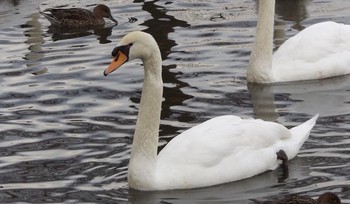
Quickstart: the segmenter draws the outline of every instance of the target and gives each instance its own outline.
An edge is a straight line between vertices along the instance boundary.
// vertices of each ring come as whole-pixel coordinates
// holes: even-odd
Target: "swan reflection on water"
[[[321,80],[308,81],[296,83],[289,83],[274,85],[253,84],[249,83],[247,84],[248,90],[251,95],[251,98],[255,113],[258,118],[272,121],[276,121],[278,118],[280,113],[301,113],[307,115],[312,115],[319,113],[321,117],[326,117],[350,114],[350,96],[349,92],[350,88],[350,76],[340,76],[342,77],[337,77]],[[278,109],[276,106],[276,101],[284,101],[288,103],[288,106]]]

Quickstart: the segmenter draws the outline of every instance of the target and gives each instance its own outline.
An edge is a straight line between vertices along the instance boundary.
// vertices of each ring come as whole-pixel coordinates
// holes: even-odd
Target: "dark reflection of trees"
[[[294,1],[286,0],[277,0],[276,3],[276,13],[280,16],[282,20],[287,21],[294,21],[295,23],[294,28],[298,30],[302,29],[301,24],[300,26],[301,21],[302,21],[307,18],[307,11],[306,6],[309,2],[309,0],[292,0]]]
[[[169,33],[174,32],[174,27],[186,27],[190,26],[187,22],[176,19],[175,17],[167,14],[165,8],[161,6],[155,5],[156,1],[144,2],[139,0],[135,0],[134,3],[139,3],[143,2],[142,9],[150,13],[152,18],[141,24],[148,27],[144,31],[154,36],[159,45],[162,55],[162,59],[166,60],[171,51],[171,48],[177,45],[175,41],[168,38]],[[164,91],[163,96],[165,99],[162,104],[162,111],[161,118],[175,118],[180,121],[190,121],[194,119],[189,116],[185,115],[177,116],[172,115],[170,108],[175,105],[182,105],[184,101],[193,97],[186,94],[181,91],[181,88],[189,86],[187,83],[178,80],[178,75],[182,73],[176,73],[169,71],[177,66],[174,63],[174,65],[163,65],[163,73],[162,75],[164,83],[175,84],[175,86],[169,87],[164,87]],[[174,130],[173,127],[166,127],[165,129],[163,124],[161,127],[162,135],[172,132],[173,134]]]
[[[278,45],[282,43],[288,38],[285,37],[286,33],[284,32],[290,28],[286,28],[286,22],[295,22],[292,26],[292,28],[297,30],[300,31],[305,28],[301,24],[302,21],[307,18],[308,14],[307,13],[306,5],[308,4],[310,0],[292,0],[294,1],[286,0],[276,0],[275,11],[278,17],[275,21],[275,30],[274,34],[276,39],[276,44]]]

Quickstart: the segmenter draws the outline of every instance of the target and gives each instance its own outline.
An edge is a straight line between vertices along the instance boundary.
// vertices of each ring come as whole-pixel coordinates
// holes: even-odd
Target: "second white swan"
[[[141,59],[144,65],[144,79],[139,112],[134,135],[128,172],[128,181],[130,188],[141,190],[160,190],[194,188],[208,186],[245,179],[269,170],[277,168],[279,161],[276,153],[283,149],[289,159],[294,158],[302,145],[308,137],[312,128],[316,123],[317,115],[304,123],[289,130],[280,124],[252,119],[242,119],[236,116],[228,115],[213,118],[182,133],[174,138],[157,154],[162,96],[163,87],[161,57],[157,43],[152,36],[143,32],[132,32],[123,37],[112,53],[114,57],[109,67],[105,70],[104,75],[108,75],[129,60]]]
[[[247,73],[247,81],[255,83],[272,83],[320,79],[343,75],[350,74],[350,25],[346,25],[333,22],[328,22],[318,23],[308,27],[289,39],[279,47],[279,48],[272,56],[273,48],[273,34],[274,26],[275,0],[259,0],[259,7],[258,22],[255,41],[252,52],[250,57],[250,61]]]

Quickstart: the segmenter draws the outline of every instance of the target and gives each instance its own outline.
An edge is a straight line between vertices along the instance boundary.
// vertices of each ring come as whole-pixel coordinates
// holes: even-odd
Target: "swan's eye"
[[[130,43],[129,46],[130,47],[134,44],[132,43]]]

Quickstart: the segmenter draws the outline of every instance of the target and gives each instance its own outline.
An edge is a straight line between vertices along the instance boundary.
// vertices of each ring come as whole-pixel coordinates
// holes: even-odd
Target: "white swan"
[[[272,83],[320,79],[343,75],[350,74],[350,26],[333,22],[328,22],[318,23],[308,27],[289,39],[279,47],[279,48],[272,56],[275,0],[260,0],[259,3],[258,26],[257,24],[256,38],[250,58],[250,61],[247,73],[247,81],[255,83]]]
[[[289,130],[280,124],[252,119],[242,119],[236,116],[228,115],[213,118],[182,133],[171,140],[157,156],[157,151],[163,86],[161,73],[162,69],[160,52],[156,42],[152,36],[143,32],[132,32],[122,38],[119,44],[112,52],[114,58],[103,74],[107,75],[118,68],[128,60],[141,59],[144,65],[144,81],[138,117],[131,150],[131,156],[128,171],[128,181],[130,188],[141,190],[159,190],[193,188],[214,185],[248,178],[268,170],[277,169],[278,163],[276,152],[283,149],[289,159],[294,158],[302,145],[309,135],[312,128],[315,124],[318,115],[300,125]]]

